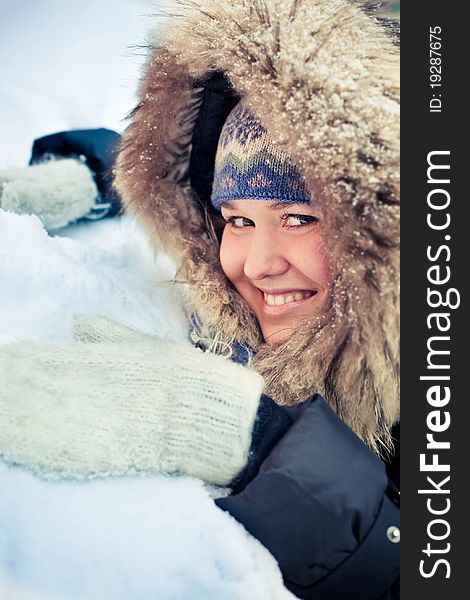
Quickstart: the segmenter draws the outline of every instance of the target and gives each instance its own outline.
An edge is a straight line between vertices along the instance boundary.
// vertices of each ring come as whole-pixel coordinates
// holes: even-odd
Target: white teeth
[[[306,291],[304,292],[297,292],[289,294],[284,295],[280,294],[273,295],[264,293],[264,298],[266,303],[271,306],[279,306],[288,303],[308,298],[313,295],[313,291]]]

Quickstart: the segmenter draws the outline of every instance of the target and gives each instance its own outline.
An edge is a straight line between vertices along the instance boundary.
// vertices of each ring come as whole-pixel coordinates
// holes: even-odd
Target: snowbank
[[[19,469],[8,468],[0,463],[0,596],[4,600],[166,600],[286,600],[293,597],[282,585],[281,576],[274,559],[257,541],[250,537],[236,521],[216,508],[200,481],[187,478],[167,477],[106,480],[84,483],[44,482]]]
[[[174,267],[166,255],[155,257],[145,237],[129,216],[93,223],[82,223],[61,231],[61,236],[51,237],[44,229],[38,218],[32,215],[17,215],[0,209],[0,342],[24,339],[59,341],[70,341],[72,337],[71,322],[74,313],[104,315],[145,332],[175,339],[187,339],[188,329],[182,306],[182,290],[170,283],[174,273]]]

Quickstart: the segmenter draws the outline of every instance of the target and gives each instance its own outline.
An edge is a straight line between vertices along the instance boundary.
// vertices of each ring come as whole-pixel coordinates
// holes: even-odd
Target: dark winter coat
[[[241,492],[215,501],[219,506],[230,513],[267,547],[279,563],[286,586],[300,598],[316,600],[370,600],[399,598],[399,499],[396,486],[387,480],[386,467],[333,412],[322,398],[317,395],[294,410],[277,408],[291,413],[294,422],[262,463],[258,473]],[[278,430],[279,416],[273,417],[274,431]]]
[[[269,549],[278,561],[288,588],[301,598],[325,600],[375,600],[399,597],[399,516],[395,486],[388,485],[387,472],[398,485],[396,459],[387,464],[375,455],[381,446],[389,446],[398,429],[398,54],[388,33],[357,4],[339,0],[216,2],[212,0],[197,1],[182,5],[176,17],[150,54],[138,104],[125,135],[117,164],[117,183],[125,204],[143,222],[156,248],[164,248],[179,264],[178,280],[186,282],[188,315],[197,314],[194,336],[216,352],[218,340],[230,345],[235,338],[256,351],[254,366],[265,378],[271,400],[264,398],[255,430],[252,459],[231,497],[216,500]],[[224,120],[241,95],[269,132],[302,167],[309,184],[322,189],[321,201],[331,236],[326,240],[335,277],[332,311],[321,331],[305,325],[284,344],[271,349],[264,344],[254,317],[224,276],[218,260],[218,232],[212,232],[210,192],[216,146]]]

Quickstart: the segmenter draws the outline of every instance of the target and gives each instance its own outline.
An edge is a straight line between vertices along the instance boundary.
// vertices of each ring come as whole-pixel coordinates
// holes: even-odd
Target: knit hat
[[[214,179],[211,200],[212,205],[218,210],[223,202],[236,199],[273,200],[292,204],[296,203],[309,204],[310,198],[305,182],[298,169],[292,162],[288,155],[272,140],[267,131],[258,120],[244,105],[242,100],[231,112],[225,122],[219,139],[215,162]]]

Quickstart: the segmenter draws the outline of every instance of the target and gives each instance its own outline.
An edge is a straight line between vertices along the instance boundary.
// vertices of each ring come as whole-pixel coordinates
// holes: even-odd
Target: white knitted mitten
[[[36,214],[43,223],[46,229],[58,229],[86,215],[94,205],[98,194],[98,190],[90,171],[84,163],[76,159],[62,159],[47,161],[39,164],[26,167],[6,170],[0,170],[0,208],[20,214]]]
[[[103,316],[97,315],[89,315],[75,314],[73,320],[73,330],[74,338],[78,341],[86,343],[90,343],[111,342],[116,343],[131,342],[158,341],[159,337],[145,334],[140,331],[128,327],[118,322]]]
[[[19,464],[44,474],[78,477],[127,474],[134,472],[157,473],[182,473],[199,477],[210,483],[226,486],[247,463],[252,431],[264,383],[260,375],[225,358],[194,349],[189,343],[152,339],[146,341],[57,345],[20,343],[0,347],[0,455],[9,462]]]

